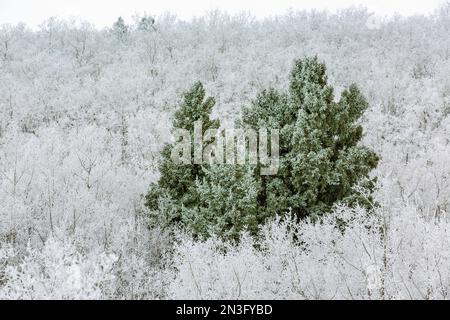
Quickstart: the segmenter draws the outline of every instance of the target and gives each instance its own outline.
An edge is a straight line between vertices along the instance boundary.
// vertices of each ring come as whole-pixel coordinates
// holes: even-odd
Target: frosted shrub
[[[366,269],[374,265],[376,257],[369,255],[360,255],[364,250],[354,240],[359,237],[368,237],[368,243],[374,243],[371,232],[367,232],[365,225],[350,219],[350,209],[339,211],[317,224],[306,222],[298,225],[291,219],[282,220],[278,218],[268,223],[262,228],[259,242],[246,235],[241,238],[240,245],[234,246],[229,243],[222,243],[215,238],[202,242],[193,242],[185,236],[176,248],[175,258],[175,266],[178,270],[178,275],[172,286],[173,298],[244,299],[315,299],[336,297],[344,283],[351,287],[355,295],[363,296],[367,294],[367,289],[364,281]],[[335,222],[337,217],[348,222],[344,235],[336,226]],[[364,210],[358,209],[358,214],[365,214]],[[356,269],[352,264],[357,264],[359,269],[356,273]],[[340,296],[346,295],[343,291]]]
[[[389,280],[386,284],[389,298],[424,299],[449,299],[450,281],[450,238],[450,225],[448,219],[428,221],[418,217],[419,213],[414,209],[409,209],[392,218],[388,243],[389,247],[388,258],[390,266]]]
[[[111,274],[111,270],[116,257],[112,255],[102,254],[85,257],[78,253],[70,243],[64,243],[50,237],[40,251],[29,247],[27,254],[18,264],[12,264],[5,267],[3,277],[4,285],[0,287],[0,298],[5,299],[99,299],[103,297],[102,289],[115,279]]]
[[[268,223],[262,228],[259,242],[244,234],[238,246],[220,242],[217,238],[195,242],[184,234],[176,248],[175,265],[177,275],[170,288],[170,298],[229,299],[425,299],[447,298],[450,287],[448,266],[450,259],[448,223],[441,222],[437,224],[416,217],[411,208],[388,214],[381,208],[371,215],[362,209],[338,208],[333,214],[316,223],[305,221],[298,224],[289,219],[283,221],[278,218]]]
[[[149,230],[136,233],[133,238],[128,238],[126,233],[123,234],[120,247],[115,250],[115,254],[119,258],[115,261],[113,273],[115,278],[114,283],[114,298],[125,299],[161,299],[165,298],[168,284],[172,278],[172,268],[170,268],[170,261],[171,237],[165,232],[158,228],[150,228]]]

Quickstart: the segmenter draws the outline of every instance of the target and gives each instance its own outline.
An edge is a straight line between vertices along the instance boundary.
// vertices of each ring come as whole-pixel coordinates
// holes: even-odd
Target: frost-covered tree
[[[154,27],[155,21],[155,20],[152,16],[148,16],[146,15],[142,17],[141,17],[138,23],[138,30],[143,31],[151,31],[155,30],[155,25]]]
[[[359,144],[363,134],[362,126],[357,122],[369,105],[355,84],[343,92],[339,101],[334,101],[333,88],[327,84],[326,66],[315,57],[296,60],[290,76],[289,93],[280,93],[273,89],[264,90],[257,98],[250,107],[245,109],[242,121],[242,125],[256,129],[263,128],[280,129],[280,167],[277,175],[262,177],[262,188],[258,197],[260,210],[265,211],[270,215],[291,211],[299,217],[311,216],[316,217],[330,210],[333,205],[340,201],[350,204],[357,203],[362,205],[367,204],[367,199],[354,190],[355,185],[362,181],[369,192],[373,189],[373,180],[369,180],[369,172],[377,166],[379,158],[371,149]]]
[[[196,193],[198,196],[198,201],[194,206],[183,210],[183,219],[187,227],[195,235],[200,235],[207,237],[215,234],[227,239],[238,240],[242,231],[247,230],[254,234],[257,232],[260,223],[265,220],[258,206],[257,198],[260,191],[260,179],[255,176],[255,168],[249,165],[245,166],[233,166],[225,164],[226,165],[213,165],[204,171],[204,179],[196,183]]]
[[[191,207],[199,201],[195,182],[204,178],[204,172],[201,164],[181,163],[174,162],[172,158],[173,144],[167,144],[162,151],[162,158],[159,169],[161,175],[159,181],[151,185],[150,189],[146,197],[146,205],[152,210],[161,210],[157,219],[165,225],[182,221],[181,209]],[[203,121],[202,134],[209,129],[218,129],[220,125],[219,121],[210,119],[211,111],[216,101],[211,97],[205,99],[205,91],[201,82],[196,82],[191,89],[184,94],[183,101],[180,108],[175,114],[173,122],[173,128],[187,130],[191,134],[190,139],[192,142],[194,131],[194,121]],[[192,145],[189,160],[193,161],[194,150]]]
[[[126,25],[124,19],[121,17],[119,17],[117,21],[113,24],[112,31],[117,37],[119,40],[123,41],[126,37],[129,31],[129,26]]]
[[[333,88],[327,84],[325,65],[316,58],[306,58],[295,61],[291,76],[289,93],[283,94],[271,89],[262,92],[250,108],[246,109],[241,124],[256,130],[266,128],[281,130],[280,171],[274,176],[262,176],[258,167],[235,165],[214,165],[207,167],[196,164],[178,164],[171,159],[172,146],[168,145],[163,151],[163,161],[161,167],[161,177],[157,185],[153,186],[147,196],[148,206],[153,210],[159,209],[165,223],[180,221],[196,234],[208,236],[214,233],[237,239],[244,228],[255,233],[265,217],[290,211],[300,217],[316,217],[327,212],[338,202],[366,204],[369,199],[354,190],[355,185],[365,179],[363,186],[372,191],[373,181],[369,179],[369,172],[378,164],[378,156],[368,148],[358,144],[362,137],[362,127],[356,123],[368,106],[366,101],[355,85],[344,91],[339,102],[334,101]],[[201,84],[197,84],[185,96],[184,104],[175,116],[174,127],[188,130],[193,136],[195,120],[206,121],[203,133],[210,128],[217,128],[219,123],[210,121],[209,116],[212,104],[203,104],[204,92]],[[189,157],[193,158],[194,152],[191,147]]]
[[[233,166],[222,164],[195,163],[195,145],[191,144],[187,163],[177,163],[172,157],[175,145],[167,144],[162,152],[162,161],[159,169],[161,175],[159,181],[151,186],[146,198],[146,204],[154,213],[157,222],[165,226],[180,222],[190,230],[194,235],[207,237],[213,234],[218,234],[224,237],[238,239],[241,231],[247,228],[256,232],[260,222],[257,203],[257,197],[260,189],[259,179],[255,178],[254,172],[255,168],[251,166]],[[194,142],[195,129],[194,122],[202,121],[202,136],[210,129],[216,130],[216,134],[222,134],[217,130],[220,125],[219,121],[210,119],[211,110],[214,105],[214,99],[210,98],[205,99],[205,91],[201,83],[197,82],[184,96],[184,100],[180,108],[175,114],[173,125],[174,129],[186,129],[190,134],[190,141]],[[213,141],[218,136],[213,136],[209,142]]]

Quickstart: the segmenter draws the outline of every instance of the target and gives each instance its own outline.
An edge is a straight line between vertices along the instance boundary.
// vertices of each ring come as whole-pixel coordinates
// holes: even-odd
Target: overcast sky
[[[166,12],[175,13],[180,19],[187,19],[204,14],[207,10],[221,9],[230,13],[236,13],[242,11],[247,11],[257,17],[265,17],[286,12],[289,8],[296,9],[328,9],[332,11],[354,5],[365,5],[369,10],[381,15],[391,15],[395,13],[410,15],[417,13],[428,13],[447,0],[318,0],[199,0],[87,0],[0,0],[0,24],[9,23],[15,24],[22,21],[33,28],[49,17],[54,16],[67,18],[72,17],[81,18],[95,24],[98,27],[110,26],[120,15],[129,21],[134,13],[146,13],[156,15]]]

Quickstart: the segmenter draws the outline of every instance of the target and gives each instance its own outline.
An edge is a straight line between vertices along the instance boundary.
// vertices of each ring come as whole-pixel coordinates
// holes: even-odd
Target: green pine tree
[[[316,217],[327,212],[339,201],[352,205],[357,203],[361,205],[367,205],[367,199],[354,190],[355,185],[360,182],[370,194],[374,187],[375,179],[369,180],[369,172],[376,167],[379,160],[378,156],[368,148],[359,144],[363,134],[362,127],[357,122],[369,105],[355,84],[343,92],[339,102],[334,101],[333,88],[327,84],[326,68],[316,57],[297,60],[291,73],[289,93],[279,93],[273,89],[265,90],[259,95],[250,108],[245,109],[241,125],[257,129],[261,127],[280,129],[280,165],[277,176],[262,176],[262,187],[259,199],[259,207],[269,215],[285,212],[289,209],[299,217]]]
[[[196,189],[198,197],[198,201],[193,207],[183,209],[183,221],[188,228],[195,235],[199,235],[206,237],[215,234],[228,239],[238,240],[240,235],[241,231],[246,230],[256,233],[260,224],[263,220],[259,212],[257,197],[260,190],[260,183],[258,178],[255,174],[253,166],[245,165],[233,166],[224,164],[211,166],[204,170],[205,175],[203,179],[197,181]]]
[[[246,230],[256,233],[260,224],[268,217],[290,211],[300,218],[309,217],[316,218],[329,211],[337,203],[368,205],[369,199],[355,191],[356,184],[361,184],[371,194],[375,180],[369,178],[370,171],[377,166],[379,158],[372,150],[360,144],[364,130],[357,122],[369,105],[354,84],[343,92],[339,101],[334,101],[333,88],[328,85],[325,65],[315,57],[296,60],[291,74],[289,91],[282,94],[273,89],[263,90],[249,108],[244,108],[243,117],[237,124],[242,128],[265,129],[278,129],[280,133],[279,168],[276,175],[260,176],[261,165],[193,164],[179,165],[171,160],[173,145],[167,145],[162,152],[161,179],[152,185],[147,196],[147,205],[156,215],[158,222],[168,226],[179,221],[195,235],[206,237],[217,234],[229,239],[238,239],[241,231]],[[185,96],[180,110],[175,114],[174,127],[188,130],[192,136],[195,121],[203,120],[203,131],[219,128],[219,122],[210,120],[210,113],[215,101],[211,98],[205,99],[205,92],[201,83],[197,83]],[[190,159],[195,155],[190,149]]]
[[[162,160],[159,167],[160,174],[160,178],[158,182],[151,185],[150,189],[146,197],[146,204],[153,212],[158,210],[161,212],[156,212],[158,221],[165,225],[169,225],[175,222],[181,222],[181,212],[183,208],[188,208],[196,205],[199,201],[198,193],[196,189],[196,180],[203,180],[204,174],[201,164],[178,164],[173,161],[171,156],[174,145],[168,144],[162,149]],[[219,120],[210,120],[210,113],[215,103],[214,99],[210,97],[205,99],[205,91],[201,83],[197,82],[189,91],[184,94],[184,98],[180,108],[175,114],[172,127],[187,130],[191,133],[191,139],[193,141],[194,121],[203,121],[202,134],[209,129],[218,129],[220,125]],[[194,151],[192,147],[191,154],[191,161],[194,156]]]

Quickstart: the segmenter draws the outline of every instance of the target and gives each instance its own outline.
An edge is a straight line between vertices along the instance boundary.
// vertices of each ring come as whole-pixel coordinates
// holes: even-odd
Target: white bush
[[[0,299],[102,299],[103,295],[103,289],[109,287],[114,278],[112,274],[113,264],[117,258],[113,255],[101,254],[84,257],[76,251],[72,244],[59,241],[53,238],[49,238],[41,250],[29,247],[24,258],[19,263],[4,266],[3,273],[4,286],[0,287]],[[11,255],[11,249],[7,250]]]
[[[405,208],[401,211],[386,213],[381,207],[371,216],[361,209],[338,208],[332,215],[326,217],[319,223],[304,222],[299,224],[289,219],[283,221],[278,218],[264,226],[258,243],[245,234],[237,247],[216,238],[195,242],[186,235],[181,237],[175,251],[175,266],[177,274],[170,288],[170,298],[183,299],[411,299],[439,299],[448,298],[450,271],[448,267],[450,260],[449,222],[429,222],[417,217],[415,210]]]

